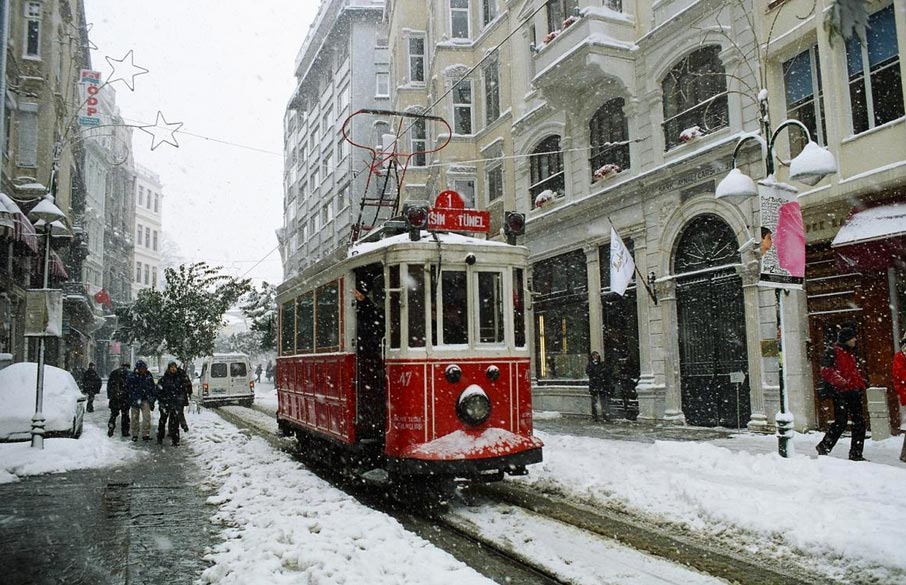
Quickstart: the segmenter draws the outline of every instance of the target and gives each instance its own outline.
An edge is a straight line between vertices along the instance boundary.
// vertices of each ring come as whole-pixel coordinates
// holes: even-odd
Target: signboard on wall
[[[100,89],[101,83],[101,72],[84,69],[80,69],[80,104],[78,120],[80,126],[95,127],[101,125],[101,119],[98,105],[99,101],[97,95]]]
[[[427,228],[431,230],[448,231],[462,231],[486,233],[490,232],[490,212],[466,208],[463,199],[456,191],[448,190],[440,193],[435,199],[434,206],[429,210]]]
[[[804,281],[805,267],[805,229],[800,205],[797,197],[798,191],[790,185],[768,181],[760,181],[758,185],[760,205],[760,247],[761,259],[760,284],[771,287],[790,288],[801,288]]]

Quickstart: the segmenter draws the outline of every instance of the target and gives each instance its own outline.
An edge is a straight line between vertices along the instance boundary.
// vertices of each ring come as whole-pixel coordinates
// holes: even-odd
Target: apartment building
[[[903,58],[906,45],[906,4],[901,0],[867,1],[868,27],[864,39],[844,39],[823,27],[822,16],[831,2],[819,1],[811,13],[811,1],[771,2],[765,12],[758,12],[759,37],[765,41],[771,120],[797,119],[805,123],[815,141],[829,148],[837,160],[838,175],[800,192],[807,240],[805,298],[799,300],[796,325],[808,333],[808,350],[802,362],[817,377],[823,348],[835,340],[837,330],[843,326],[854,327],[859,334],[859,347],[871,385],[886,389],[888,409],[895,417],[897,400],[892,388],[891,361],[906,325],[906,148],[906,120]],[[802,414],[822,425],[834,417],[832,405],[805,389],[795,414]],[[802,133],[788,132],[778,138],[780,153],[797,154],[803,146]],[[786,168],[779,169],[779,179],[786,179]]]
[[[390,103],[389,64],[386,35],[380,31],[384,5],[383,0],[324,0],[296,58],[295,71],[297,85],[287,107],[285,119],[284,226],[278,231],[285,278],[291,276],[348,241],[352,224],[358,221],[360,203],[368,177],[367,156],[361,151],[355,152],[341,134],[341,127],[350,114],[364,108],[387,109]],[[378,145],[381,136],[389,132],[379,119],[358,117],[349,124],[348,133],[360,144]]]
[[[163,285],[162,278],[162,228],[163,186],[158,175],[149,169],[136,164],[133,187],[134,209],[133,267],[134,277],[132,285],[133,300],[142,289],[157,288]]]

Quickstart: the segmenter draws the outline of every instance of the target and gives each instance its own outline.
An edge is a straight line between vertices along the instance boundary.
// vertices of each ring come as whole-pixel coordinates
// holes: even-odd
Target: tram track
[[[217,408],[218,414],[233,424],[266,440],[274,447],[291,455],[328,482],[345,491],[367,506],[391,516],[407,529],[442,549],[496,582],[554,585],[563,585],[589,581],[565,577],[562,570],[548,567],[508,539],[490,537],[468,519],[467,510],[483,506],[508,506],[590,536],[586,539],[608,542],[733,583],[767,585],[816,585],[826,580],[786,563],[781,570],[737,551],[731,551],[688,535],[683,535],[628,512],[610,508],[594,508],[553,496],[534,492],[516,482],[472,485],[461,492],[465,500],[444,508],[403,506],[387,496],[386,486],[376,487],[331,469],[319,469],[299,453],[294,439],[282,437],[277,433],[272,413],[263,408],[237,409]],[[507,515],[502,513],[500,523],[506,523]]]

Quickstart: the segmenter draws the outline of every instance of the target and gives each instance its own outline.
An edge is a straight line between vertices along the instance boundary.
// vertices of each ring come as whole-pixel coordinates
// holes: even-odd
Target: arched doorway
[[[683,414],[689,424],[704,426],[745,427],[750,417],[750,411],[744,305],[741,278],[737,275],[736,267],[740,262],[737,239],[729,225],[716,215],[704,214],[693,219],[682,232],[673,258],[673,272],[676,276],[677,316]]]

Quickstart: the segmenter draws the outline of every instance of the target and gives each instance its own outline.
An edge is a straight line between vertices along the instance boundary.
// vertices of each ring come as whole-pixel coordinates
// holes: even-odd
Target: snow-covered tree
[[[215,348],[217,352],[232,353],[244,353],[253,358],[259,356],[262,352],[262,333],[257,331],[244,331],[227,335],[219,334],[215,342]]]
[[[259,290],[253,289],[245,296],[240,307],[243,312],[251,322],[250,330],[260,334],[260,344],[259,349],[267,352],[276,350],[276,322],[277,316],[276,287],[264,281]]]
[[[118,311],[122,330],[121,337],[124,341],[137,342],[145,346],[157,344],[158,354],[162,343],[164,349],[186,363],[197,357],[213,353],[217,332],[224,323],[223,317],[228,309],[251,289],[250,281],[221,274],[218,269],[201,262],[165,269],[165,288],[161,290],[144,290],[133,305]]]

